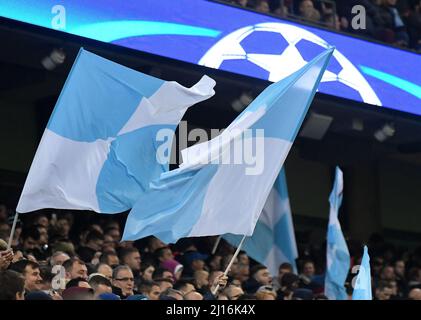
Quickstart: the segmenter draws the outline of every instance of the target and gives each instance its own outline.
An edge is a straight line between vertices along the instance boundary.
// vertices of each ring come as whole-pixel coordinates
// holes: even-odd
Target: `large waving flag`
[[[364,251],[362,260],[357,277],[354,288],[352,298],[354,300],[372,300],[371,274],[370,263],[370,259],[367,246],[364,246]]]
[[[278,275],[278,270],[280,265],[285,262],[290,263],[297,272],[296,261],[298,257],[298,253],[292,219],[284,168],[282,168],[268,197],[262,212],[251,237],[247,237],[243,244],[242,248],[250,257],[266,266],[273,276]],[[241,236],[228,234],[222,237],[234,246],[238,246],[241,240]]]
[[[343,235],[338,217],[338,212],[342,202],[343,194],[343,174],[339,167],[336,167],[334,186],[329,198],[330,206],[329,223],[327,237],[327,267],[325,279],[325,295],[332,300],[347,300],[346,290],[344,286],[350,267],[350,257],[346,242]]]
[[[157,134],[160,129],[175,130],[188,107],[212,96],[215,82],[205,75],[193,88],[186,88],[175,82],[168,82],[128,68],[81,49],[72,68],[46,128],[35,156],[17,207],[17,212],[27,212],[43,208],[86,209],[104,213],[116,213],[130,209],[138,198],[149,186],[150,181],[157,178],[168,169],[169,162],[166,158],[157,156],[159,147],[164,143],[171,146],[171,141],[158,142]]]
[[[299,70],[283,80],[268,86],[219,137],[183,150],[183,163],[178,169],[162,174],[147,193],[141,196],[127,218],[123,240],[133,240],[153,234],[166,243],[172,243],[183,237],[218,235],[229,233],[247,235],[251,236],[259,216],[304,118],[334,49],[330,48],[321,54]],[[252,165],[247,152],[238,152],[239,148],[250,149],[250,145],[258,150]],[[239,153],[245,157],[238,157]]]

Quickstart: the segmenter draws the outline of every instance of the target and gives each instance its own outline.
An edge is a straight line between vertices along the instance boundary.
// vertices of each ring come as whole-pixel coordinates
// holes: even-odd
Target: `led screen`
[[[313,27],[303,25],[242,9],[206,0],[141,0],[135,1],[107,0],[63,0],[58,6],[56,0],[20,0],[4,1],[0,2],[0,15],[13,19],[143,51],[192,63],[272,81],[280,80],[295,71],[327,47],[331,45],[336,47],[335,53],[319,88],[321,92],[378,106],[382,106],[414,114],[421,115],[421,60],[418,54]]]

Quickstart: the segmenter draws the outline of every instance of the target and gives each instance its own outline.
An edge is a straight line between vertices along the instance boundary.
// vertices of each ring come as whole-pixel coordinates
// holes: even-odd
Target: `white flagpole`
[[[222,237],[220,234],[216,240],[213,248],[211,254],[213,255],[215,254],[219,244]]]
[[[224,273],[224,276],[227,276],[228,273],[231,268],[232,265],[234,261],[237,257],[240,251],[244,241],[246,237],[246,235],[244,235],[235,252],[231,260]],[[218,291],[220,287],[218,283],[215,289],[212,293],[215,296]]]
[[[14,235],[17,222],[19,214],[16,210],[13,223],[9,239],[7,249],[9,250],[11,247]]]

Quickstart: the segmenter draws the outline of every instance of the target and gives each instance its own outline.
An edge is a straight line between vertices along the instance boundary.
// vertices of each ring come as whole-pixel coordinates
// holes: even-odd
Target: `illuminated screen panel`
[[[302,25],[206,0],[141,0],[135,1],[107,0],[68,0],[60,1],[61,7],[56,7],[57,0],[19,0],[7,1],[1,0],[0,5],[0,15],[10,18],[38,25],[179,60],[272,81],[277,81],[289,75],[314,57],[330,44],[337,49],[319,88],[321,92],[378,106],[383,106],[421,116],[421,62],[420,55],[316,28]]]

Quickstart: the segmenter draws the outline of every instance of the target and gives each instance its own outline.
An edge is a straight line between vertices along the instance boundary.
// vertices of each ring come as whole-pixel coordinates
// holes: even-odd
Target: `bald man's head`
[[[408,297],[410,298],[408,299],[415,300],[421,300],[421,289],[417,288],[412,289],[409,293]]]
[[[200,293],[196,291],[192,291],[188,293],[184,296],[185,301],[186,300],[203,300],[203,296]]]

